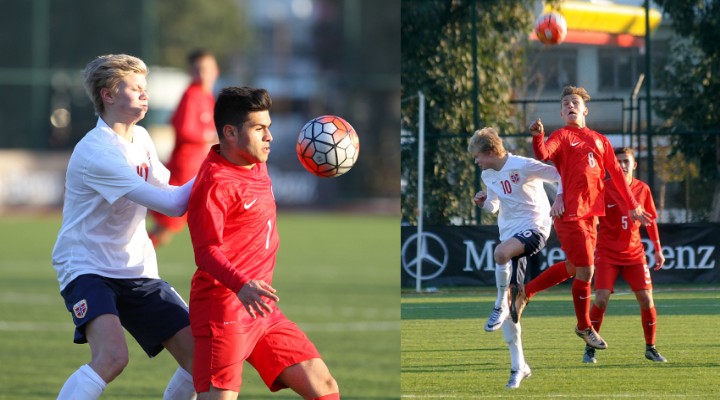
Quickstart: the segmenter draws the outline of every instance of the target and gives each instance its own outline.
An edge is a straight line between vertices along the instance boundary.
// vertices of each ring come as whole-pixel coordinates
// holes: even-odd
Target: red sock
[[[339,393],[332,393],[334,394],[329,394],[313,399],[314,400],[340,400],[340,396]]]
[[[592,326],[589,315],[589,313],[591,302],[591,286],[590,282],[582,281],[578,279],[574,279],[572,286],[572,294],[576,317],[578,322],[577,327],[582,330],[586,329]]]
[[[596,332],[599,332],[603,321],[604,315],[606,310],[600,308],[593,304],[590,310],[589,315],[591,323]]]
[[[651,345],[655,345],[656,323],[657,319],[655,306],[649,309],[641,309],[641,318],[646,344]]]
[[[528,283],[525,287],[525,293],[529,300],[536,293],[556,285],[563,282],[571,277],[567,271],[565,261],[554,264]]]

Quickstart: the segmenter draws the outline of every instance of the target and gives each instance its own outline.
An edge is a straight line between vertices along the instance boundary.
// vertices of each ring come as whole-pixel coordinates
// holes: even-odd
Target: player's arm
[[[637,202],[633,195],[627,182],[626,182],[624,173],[620,167],[616,157],[608,140],[604,139],[604,162],[608,173],[612,181],[616,186],[621,197],[628,207],[631,219],[637,220],[646,225],[652,222],[652,216],[649,212],[645,211],[642,205]]]
[[[654,270],[658,270],[664,265],[665,259],[662,253],[662,248],[660,242],[659,233],[657,225],[654,220],[649,224],[645,225],[646,230],[654,248],[655,258],[655,265]]]
[[[650,192],[649,187],[643,185],[645,193],[644,198],[644,209],[651,214],[652,220],[650,224],[645,225],[646,230],[654,248],[655,264],[654,270],[659,270],[664,265],[665,259],[662,253],[662,247],[660,242],[659,233],[656,221],[657,216],[656,209],[652,195]]]
[[[549,214],[553,217],[561,217],[565,210],[563,198],[563,190],[560,175],[555,167],[536,160],[528,159],[525,169],[528,176],[534,177],[546,182],[554,182],[558,183],[557,193]]]
[[[561,217],[564,213],[565,209],[562,182],[560,181],[558,185],[558,188],[555,199],[551,207],[550,213],[551,217],[556,218]]]
[[[96,191],[112,205],[120,198],[124,197],[141,205],[169,216],[179,216],[185,214],[194,179],[182,186],[175,186],[157,187],[145,181],[148,171],[141,170],[135,171],[135,168],[129,168],[124,156],[119,156],[114,148],[106,151],[88,156],[88,160],[83,176],[84,183]]]
[[[481,191],[478,192],[473,199],[476,205],[484,211],[495,214],[499,210],[500,202],[498,197],[495,191],[491,187],[486,185],[487,187],[487,192]]]
[[[145,182],[125,195],[126,198],[134,202],[161,213],[170,216],[182,216],[187,210],[188,201],[195,178],[194,178],[182,186],[169,186],[166,188],[159,188]]]
[[[539,117],[537,120],[530,125],[530,133],[533,138],[532,142],[533,146],[533,152],[538,160],[548,160],[555,150],[556,145],[549,146],[550,143],[545,143],[545,129],[543,126],[542,122]]]

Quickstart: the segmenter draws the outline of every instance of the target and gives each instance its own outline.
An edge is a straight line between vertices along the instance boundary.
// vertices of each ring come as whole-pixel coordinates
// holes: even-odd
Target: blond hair
[[[140,59],[136,57],[124,54],[115,55],[114,54],[100,56],[88,63],[83,72],[85,91],[93,103],[96,116],[101,115],[105,110],[101,94],[101,89],[106,88],[112,92],[117,93],[121,80],[125,77],[132,74],[138,74],[147,75],[149,71],[145,63]]]
[[[570,95],[577,95],[581,97],[586,104],[591,98],[587,91],[584,87],[565,86],[561,95],[560,99],[562,100],[565,96]]]
[[[468,151],[473,154],[479,153],[486,154],[495,154],[499,156],[503,156],[507,153],[504,148],[502,139],[499,136],[497,129],[490,127],[486,127],[475,132],[469,140]]]

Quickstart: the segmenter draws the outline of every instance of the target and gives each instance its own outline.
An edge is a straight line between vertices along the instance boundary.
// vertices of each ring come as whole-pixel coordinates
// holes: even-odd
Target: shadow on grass
[[[479,301],[475,303],[464,301],[445,301],[401,304],[401,320],[449,320],[487,318],[492,308],[492,303],[485,301]],[[720,302],[715,298],[699,298],[665,298],[656,300],[656,309],[663,315],[720,315]],[[569,294],[567,300],[543,300],[541,293],[529,303],[523,314],[523,317],[571,316],[575,314]],[[639,306],[634,297],[628,296],[611,297],[608,310],[615,315],[635,315],[639,313]]]

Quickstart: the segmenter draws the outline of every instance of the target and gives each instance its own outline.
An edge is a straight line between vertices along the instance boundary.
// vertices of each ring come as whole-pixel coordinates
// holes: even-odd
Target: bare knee
[[[597,290],[595,294],[595,298],[594,303],[595,306],[601,309],[606,309],[609,301],[610,293],[608,290]]]
[[[93,354],[93,359],[90,364],[91,366],[103,379],[107,383],[113,380],[120,375],[129,362],[129,356],[127,347],[109,348],[106,347],[95,354]]]
[[[286,368],[281,374],[278,379],[286,386],[292,389],[306,399],[310,399],[339,392],[338,384],[332,376],[322,359],[311,359]]]
[[[505,252],[502,247],[499,246],[495,248],[494,255],[494,260],[496,264],[502,265],[506,264],[511,260],[510,255]]]
[[[592,278],[594,269],[593,266],[586,266],[582,267],[580,266],[576,266],[575,269],[575,279],[577,279],[586,282],[590,282]]]
[[[318,394],[315,396],[321,396],[335,393],[339,393],[339,388],[337,383],[335,379],[329,374],[325,378],[319,382],[318,387]]]
[[[654,305],[653,299],[649,291],[646,290],[636,291],[636,297],[638,301],[639,305],[641,309],[649,309],[655,306]]]

